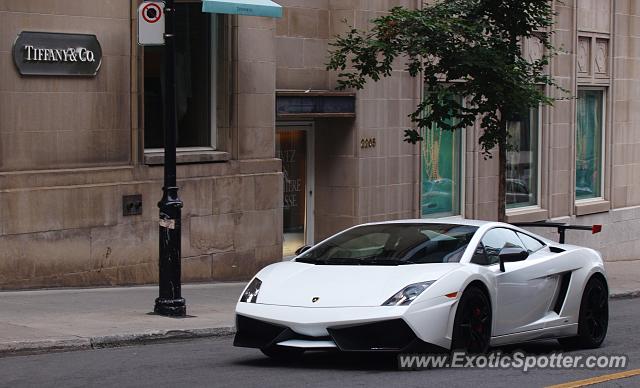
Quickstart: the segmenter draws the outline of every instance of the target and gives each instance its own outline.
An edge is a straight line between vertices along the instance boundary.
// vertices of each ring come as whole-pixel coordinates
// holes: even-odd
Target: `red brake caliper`
[[[479,322],[477,324],[473,326],[473,328],[476,332],[481,333],[482,333],[483,329],[482,324],[483,323]],[[473,311],[473,315],[474,317],[479,319],[481,315],[481,310],[477,307],[475,307]]]

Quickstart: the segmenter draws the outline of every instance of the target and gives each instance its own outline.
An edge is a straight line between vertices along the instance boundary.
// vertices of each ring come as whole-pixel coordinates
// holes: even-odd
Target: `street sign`
[[[142,46],[149,45],[164,45],[165,43],[164,35],[165,31],[165,23],[164,2],[150,1],[144,1],[138,8],[138,44]]]

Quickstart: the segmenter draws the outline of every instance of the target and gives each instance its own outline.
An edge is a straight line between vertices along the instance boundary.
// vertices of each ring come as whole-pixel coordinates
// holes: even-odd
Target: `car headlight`
[[[262,283],[260,279],[254,278],[251,282],[246,288],[243,293],[240,300],[242,302],[252,303],[256,303],[257,299],[260,289]]]
[[[435,282],[433,281],[428,281],[426,282],[416,283],[407,286],[398,292],[382,304],[382,306],[403,306],[408,305],[414,300],[425,290],[432,284]]]

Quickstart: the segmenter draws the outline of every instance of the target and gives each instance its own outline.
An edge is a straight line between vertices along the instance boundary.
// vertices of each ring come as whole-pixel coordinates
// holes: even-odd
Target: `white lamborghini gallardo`
[[[342,351],[393,351],[398,352],[451,349],[475,353],[486,352],[488,347],[556,337],[565,346],[589,348],[599,347],[606,335],[608,323],[608,286],[601,255],[593,249],[554,242],[513,225],[494,222],[463,220],[453,222],[417,220],[404,220],[360,225],[337,234],[310,248],[302,249],[293,260],[270,265],[260,271],[245,288],[236,307],[236,346],[258,348],[270,357],[292,357],[310,349],[336,349]],[[527,226],[557,226],[563,243],[565,229],[588,229],[548,223]],[[594,233],[600,231],[597,224],[593,229]]]

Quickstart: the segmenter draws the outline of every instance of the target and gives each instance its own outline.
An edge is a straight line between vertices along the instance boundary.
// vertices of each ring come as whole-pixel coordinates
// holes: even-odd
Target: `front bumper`
[[[408,311],[408,307],[363,307],[313,308],[269,305],[249,303],[237,303],[235,346],[258,348],[265,348],[275,345],[305,348],[337,348],[344,351],[409,351],[414,349],[438,351],[449,346],[450,340],[446,338],[446,329],[450,306],[430,307],[420,308],[416,311]],[[428,327],[423,327],[424,319],[425,314],[430,317]]]
[[[329,335],[320,337],[305,336],[295,332],[289,328],[247,317],[237,314],[236,321],[236,334],[234,340],[234,346],[257,348],[265,349],[275,345],[311,349],[337,348],[342,351],[408,351],[412,349],[422,349],[429,345],[420,340],[403,319],[396,319],[364,324],[342,327],[334,327],[328,328]]]

